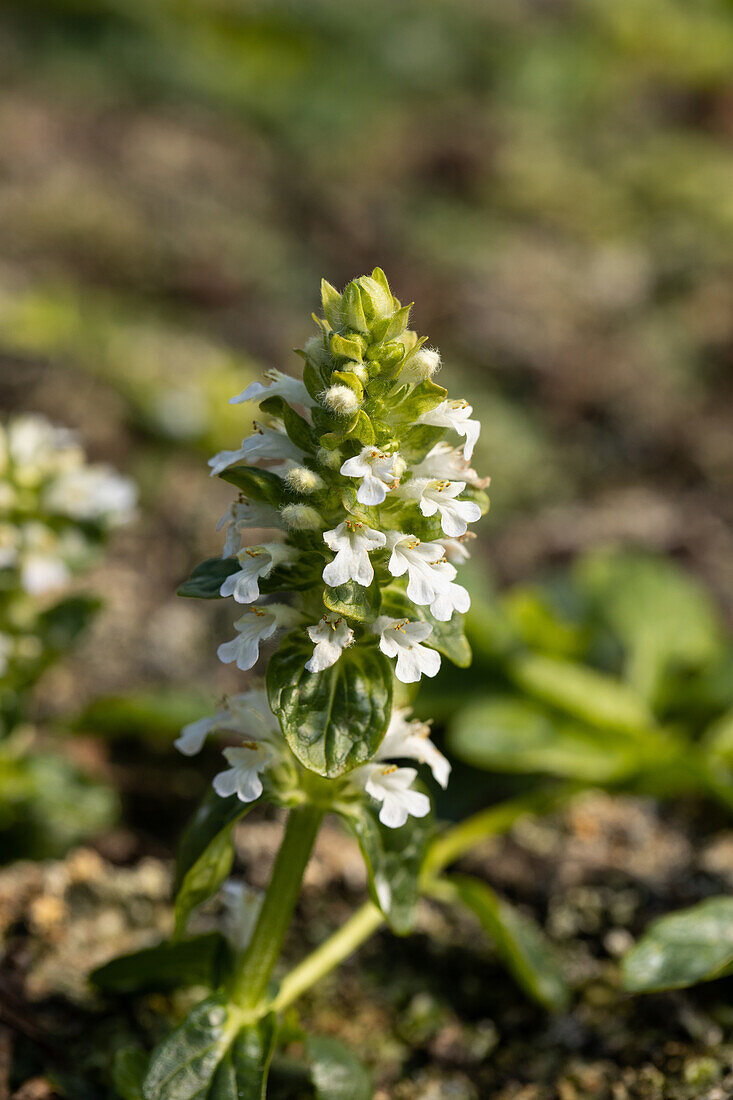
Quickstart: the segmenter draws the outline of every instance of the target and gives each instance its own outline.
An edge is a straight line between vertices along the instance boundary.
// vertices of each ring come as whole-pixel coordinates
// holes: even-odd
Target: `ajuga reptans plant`
[[[450,765],[429,739],[429,725],[411,716],[412,696],[422,676],[433,677],[444,657],[463,667],[471,661],[461,622],[471,600],[457,578],[457,566],[467,558],[468,527],[488,509],[484,485],[470,465],[480,426],[466,401],[452,398],[435,380],[441,357],[408,327],[410,309],[394,299],[381,269],[337,291],[324,281],[318,331],[304,346],[302,379],[271,370],[232,401],[256,408],[253,429],[239,447],[211,458],[210,469],[240,491],[219,525],[225,532],[223,555],[200,564],[180,589],[181,595],[229,599],[236,610],[233,637],[219,645],[218,658],[247,672],[269,647],[265,684],[226,698],[217,713],[186,726],[176,744],[180,751],[193,757],[210,736],[222,740],[225,763],[183,837],[178,859],[175,942],[111,963],[94,977],[108,991],[178,968],[182,984],[194,956],[196,977],[205,970],[214,992],[140,1065],[140,1091],[147,1100],[264,1096],[281,1011],[386,920],[397,934],[409,932],[419,892],[465,902],[496,930],[498,903],[486,886],[438,879],[439,872],[462,850],[512,819],[512,815],[465,823],[431,843],[431,800],[417,773],[421,764],[445,787]],[[275,987],[272,979],[318,828],[326,812],[338,815],[354,833],[366,861],[372,901]],[[285,831],[264,898],[227,879],[233,861],[232,828],[250,808],[263,800],[288,809]],[[227,945],[207,937],[184,938],[189,914],[224,885]],[[315,1094],[326,1098],[315,1063],[346,1059],[354,1097],[371,1095],[352,1056],[309,1038],[303,1047],[312,1064]],[[554,970],[543,989],[530,989],[546,1005],[563,1002],[566,993]],[[262,544],[249,544],[249,527],[272,531]]]

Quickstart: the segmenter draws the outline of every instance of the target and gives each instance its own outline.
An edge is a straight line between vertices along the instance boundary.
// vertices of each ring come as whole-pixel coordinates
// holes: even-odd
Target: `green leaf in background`
[[[38,631],[47,647],[58,653],[62,653],[73,645],[89,624],[101,606],[101,601],[90,596],[71,596],[61,601],[43,613],[39,618]]]
[[[623,986],[629,992],[652,992],[680,988],[715,979],[733,971],[733,897],[713,897],[692,907],[663,917],[652,923],[638,942],[624,957],[622,964]]]
[[[225,470],[219,475],[221,479],[235,486],[251,499],[269,504],[277,509],[287,502],[287,493],[285,484],[281,478],[270,471],[244,465],[239,465]]]
[[[220,932],[214,931],[176,942],[165,942],[118,957],[92,972],[89,979],[96,988],[106,993],[119,995],[148,992],[164,992],[188,986],[201,985],[216,988],[225,974],[231,959],[231,952],[227,942]]]
[[[330,1036],[309,1035],[305,1041],[305,1056],[309,1064],[312,1082],[318,1100],[371,1100],[373,1092],[370,1076],[363,1064],[345,1044]]]
[[[653,704],[665,673],[676,666],[698,668],[715,659],[720,650],[722,632],[719,618],[710,595],[697,580],[666,559],[632,552],[600,551],[582,558],[575,569],[578,586],[591,602],[595,614],[619,639],[627,651],[626,675],[638,693]]]
[[[343,615],[361,622],[373,621],[378,617],[381,604],[381,590],[376,576],[370,586],[366,587],[362,586],[353,581],[349,581],[342,585],[333,588],[326,586],[323,593],[323,603],[328,610]]]
[[[419,877],[425,854],[426,845],[434,827],[432,814],[420,819],[410,817],[402,827],[395,829],[384,826],[378,819],[379,807],[365,801],[342,815],[345,822],[354,833],[366,864],[370,894],[394,932],[401,936],[409,933],[413,927],[415,910],[419,894]]]
[[[177,590],[177,595],[182,597],[210,599],[219,598],[221,585],[227,577],[241,568],[236,558],[226,558],[216,557],[207,559],[195,567],[189,578],[180,585]]]
[[[264,1100],[269,1066],[275,1042],[276,1032],[274,1017],[268,1016],[250,1026],[242,1026],[242,1011],[229,1004],[220,993],[196,1005],[179,1026],[159,1044],[153,1052],[143,1086],[144,1100]]]
[[[319,674],[305,670],[305,664],[312,654],[312,642],[299,631],[287,635],[269,663],[266,679],[271,708],[278,717],[286,740],[298,760],[306,767],[328,778],[333,778],[367,761],[376,750],[385,732],[391,711],[393,679],[390,664],[374,644],[359,644],[345,650],[337,663]]]
[[[634,733],[654,725],[654,718],[644,699],[637,695],[633,688],[609,675],[571,661],[532,653],[519,653],[509,660],[508,673],[516,685],[530,695],[594,726]]]
[[[701,742],[703,748],[712,755],[719,757],[728,765],[733,767],[733,710],[727,712],[714,722],[704,733]]]
[[[134,692],[119,696],[104,696],[94,700],[90,704],[74,722],[74,728],[109,737],[137,737],[144,741],[154,740],[168,744],[179,734],[183,726],[197,719],[212,709],[213,700],[209,694],[197,691],[162,689]]]
[[[202,854],[189,869],[184,876],[176,896],[174,909],[175,919],[174,937],[179,937],[183,934],[189,916],[192,911],[214,894],[230,873],[234,858],[234,848],[232,838],[233,822],[214,837]]]
[[[183,833],[176,860],[176,888],[180,887],[185,875],[206,851],[211,843],[222,831],[227,829],[248,812],[257,803],[244,803],[235,795],[223,798],[210,788]]]
[[[121,1100],[144,1100],[142,1088],[148,1065],[149,1057],[146,1051],[140,1046],[128,1046],[116,1050],[112,1065],[112,1081],[115,1089]]]
[[[452,876],[448,881],[455,889],[459,898],[477,917],[494,942],[497,953],[519,984],[529,996],[549,1010],[558,1011],[568,1007],[570,993],[554,951],[540,927],[529,917],[501,898],[485,882],[466,876]]]
[[[474,766],[489,770],[528,773],[536,772],[578,779],[594,783],[613,782],[629,777],[644,764],[644,745],[618,731],[611,735],[556,716],[527,700],[509,696],[495,696],[468,704],[458,712],[449,730],[449,747],[460,759]]]
[[[540,588],[527,585],[518,585],[501,596],[501,604],[525,645],[557,657],[573,658],[582,656],[588,647],[589,631],[585,625],[565,617],[554,607],[547,592]]]

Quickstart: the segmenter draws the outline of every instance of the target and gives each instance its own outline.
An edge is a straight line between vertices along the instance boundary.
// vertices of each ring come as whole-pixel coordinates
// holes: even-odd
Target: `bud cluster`
[[[247,801],[260,796],[265,775],[271,794],[298,786],[282,776],[307,769],[329,778],[342,777],[339,798],[358,790],[382,803],[381,822],[395,826],[428,812],[428,798],[411,787],[417,771],[386,762],[407,757],[428,764],[440,782],[447,782],[448,766],[427,738],[428,729],[393,707],[393,680],[409,685],[438,672],[442,653],[462,665],[471,658],[460,621],[470,604],[469,594],[456,580],[457,566],[467,558],[468,527],[488,509],[485,486],[469,463],[481,428],[466,401],[452,399],[433,379],[441,360],[408,326],[410,309],[394,298],[381,269],[350,282],[341,294],[324,281],[319,332],[305,344],[303,381],[274,370],[266,372],[266,384],[255,382],[232,402],[260,404],[252,432],[238,449],[219,453],[210,460],[211,472],[235,484],[241,492],[219,524],[225,531],[223,561],[203,563],[181,594],[230,596],[241,607],[233,638],[219,646],[219,659],[246,671],[256,664],[262,642],[280,638],[267,672],[268,702],[262,693],[229,699],[221,713],[187,728],[178,743],[183,752],[198,751],[208,731],[244,734],[243,747],[224,750],[230,768],[217,777],[215,789]],[[263,544],[241,546],[249,527],[267,528],[273,532]]]
[[[137,496],[134,484],[107,466],[86,464],[84,453],[74,434],[38,415],[21,415],[0,426],[0,684],[3,702],[20,681],[27,681],[32,670],[43,668],[47,643],[57,646],[58,629],[50,640],[44,637],[44,626],[52,626],[50,607],[68,585],[74,575],[88,567],[108,530],[132,519]]]

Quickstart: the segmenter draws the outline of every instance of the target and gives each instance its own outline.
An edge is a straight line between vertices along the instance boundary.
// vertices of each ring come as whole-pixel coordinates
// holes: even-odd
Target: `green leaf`
[[[346,434],[345,436],[354,437],[365,446],[369,446],[375,443],[376,438],[374,428],[370,419],[365,411],[362,408],[357,414],[355,421],[353,425]]]
[[[376,577],[368,587],[362,586],[353,581],[349,581],[342,585],[333,588],[326,586],[323,593],[323,603],[328,610],[361,622],[373,621],[378,617],[381,604],[381,590]]]
[[[144,1100],[142,1088],[147,1069],[149,1058],[148,1054],[140,1045],[124,1047],[116,1051],[113,1060],[111,1074],[114,1087],[121,1100]]]
[[[207,559],[195,567],[189,578],[180,585],[177,590],[177,595],[182,597],[210,599],[220,598],[220,588],[226,578],[233,573],[239,571],[240,566],[236,558],[225,558],[216,557]]]
[[[395,311],[383,335],[379,338],[385,342],[394,340],[401,336],[407,327],[413,302]]]
[[[622,962],[623,986],[629,992],[651,992],[680,988],[715,979],[733,971],[733,898],[723,896],[710,898],[690,908],[667,915],[652,923],[639,941],[625,956]]]
[[[653,702],[659,690],[661,680],[670,667],[700,668],[717,657],[720,650],[722,630],[718,615],[708,592],[693,578],[666,559],[632,552],[603,551],[586,556],[576,569],[579,587],[591,601],[595,615],[614,632],[627,651],[627,677],[641,695]]]
[[[262,502],[268,503],[275,508],[280,508],[288,499],[286,485],[280,477],[270,471],[240,464],[224,471],[219,475],[221,479],[232,484],[243,492],[249,498]]]
[[[230,873],[234,857],[232,835],[234,821],[217,834],[201,855],[185,874],[176,896],[174,909],[175,921],[174,935],[179,938],[184,932],[189,915],[197,907],[213,895]]]
[[[89,979],[97,989],[109,994],[127,994],[149,992],[164,992],[187,986],[202,985],[216,988],[231,962],[231,950],[221,933],[215,931],[176,942],[165,942],[118,957],[92,972]]]
[[[400,935],[409,934],[414,924],[415,907],[419,896],[419,877],[425,855],[426,845],[434,827],[432,814],[420,819],[411,816],[402,827],[395,829],[384,826],[379,820],[379,806],[365,799],[341,815],[358,840],[367,869],[370,894],[394,932]]]
[[[179,848],[176,865],[176,889],[180,889],[186,876],[205,855],[210,847],[221,833],[228,830],[242,817],[250,811],[256,803],[244,803],[235,795],[222,799],[211,787],[184,831]]]
[[[613,736],[556,716],[527,700],[509,696],[494,696],[470,704],[459,710],[449,731],[449,742],[452,752],[466,763],[489,770],[523,773],[544,773],[598,783],[619,781],[633,775],[646,763],[645,746],[619,731]]]
[[[333,355],[361,363],[362,362],[363,350],[362,343],[355,335],[347,338],[335,333],[330,339],[330,349]]]
[[[598,727],[620,730],[633,733],[654,726],[654,717],[646,703],[629,685],[606,674],[570,661],[531,653],[519,653],[509,660],[508,669],[511,679],[528,694]]]
[[[553,950],[541,929],[533,920],[501,898],[485,882],[466,876],[452,876],[448,881],[454,886],[461,901],[472,910],[494,941],[497,953],[519,984],[530,997],[550,1010],[562,1010],[568,1006],[570,993]]]
[[[363,1064],[349,1048],[333,1037],[312,1035],[305,1039],[305,1056],[310,1066],[311,1077],[317,1100],[371,1100],[373,1093],[370,1076]]]
[[[393,678],[390,664],[374,644],[357,644],[344,651],[336,664],[320,673],[307,672],[305,664],[312,654],[312,644],[304,633],[295,630],[285,637],[279,649],[271,659],[267,671],[267,687],[271,708],[278,717],[285,737],[293,753],[304,766],[328,778],[333,778],[367,761],[376,750],[385,732],[391,712]]]
[[[83,596],[73,596],[64,599],[40,615],[38,621],[38,631],[47,647],[59,653],[64,652],[72,646],[87,627],[101,606],[101,602],[93,597]]]
[[[283,420],[288,437],[297,447],[306,452],[314,452],[318,444],[312,428],[304,418],[294,410],[282,396],[274,395],[263,400],[260,404],[260,409]]]
[[[341,311],[346,325],[350,328],[364,334],[368,333],[369,329],[364,310],[360,285],[354,280],[346,287],[342,297]]]
[[[110,737],[138,737],[144,740],[154,739],[167,744],[180,733],[182,727],[211,711],[213,706],[213,698],[208,694],[194,690],[188,691],[178,688],[134,692],[118,696],[104,696],[94,700],[90,704],[74,722],[74,728]]]
[[[702,744],[706,751],[715,756],[721,757],[727,765],[733,766],[733,710],[729,710],[718,719],[703,733]]]
[[[270,1015],[249,1026],[242,1027],[242,1011],[227,1002],[223,994],[217,994],[195,1006],[184,1020],[153,1052],[143,1086],[144,1100],[265,1100],[267,1076],[276,1038],[275,1018]]]
[[[448,391],[443,387],[438,385],[428,378],[409,391],[405,399],[394,412],[393,420],[398,423],[414,423],[420,415],[434,408],[442,402],[447,396]]]
[[[331,384],[339,384],[344,385],[354,392],[359,402],[363,401],[364,397],[364,392],[362,382],[352,371],[344,370],[333,370],[331,377]]]
[[[341,326],[343,322],[342,305],[342,295],[330,284],[324,278],[321,283],[321,297],[324,314],[331,328],[335,329]]]

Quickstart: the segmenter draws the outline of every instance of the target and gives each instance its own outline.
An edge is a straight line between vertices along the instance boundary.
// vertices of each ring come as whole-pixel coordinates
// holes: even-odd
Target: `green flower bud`
[[[323,403],[332,411],[340,416],[353,416],[359,409],[360,403],[354,391],[348,385],[338,384],[331,387],[322,394]]]
[[[285,479],[294,491],[303,494],[309,494],[320,491],[325,487],[325,483],[322,477],[314,471],[304,466],[296,466],[289,470],[286,475]]]
[[[294,530],[315,530],[322,529],[324,524],[320,513],[314,508],[308,505],[295,503],[287,505],[281,509],[281,517],[286,526]]]

